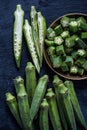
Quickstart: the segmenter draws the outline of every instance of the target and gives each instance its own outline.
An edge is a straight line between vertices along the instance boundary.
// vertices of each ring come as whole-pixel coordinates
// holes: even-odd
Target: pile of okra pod
[[[47,50],[46,50],[52,64],[53,68],[58,69],[58,68],[64,73],[72,75],[77,75],[81,76],[87,73],[87,21],[84,17],[80,16],[76,18],[73,16],[71,17],[65,16],[61,18],[58,24],[55,28],[49,27],[47,30],[47,38],[45,39],[45,43],[47,47]]]
[[[24,31],[24,34],[26,41],[29,52],[32,58],[32,60],[35,66],[38,73],[40,73],[40,68],[42,67],[43,55],[43,46],[44,40],[46,33],[46,22],[44,17],[41,12],[37,12],[35,6],[31,6],[30,15],[30,25],[28,19],[25,19],[24,21],[24,12],[21,6],[22,5],[17,5],[14,14],[15,19],[14,23],[13,40],[14,55],[17,67],[17,68],[21,68],[20,67],[22,48],[22,36]]]
[[[14,96],[9,92],[6,93],[6,100],[11,112],[20,126],[23,130],[35,130],[36,126],[34,121],[36,121],[40,123],[38,125],[40,130],[50,130],[50,123],[51,123],[54,130],[77,130],[76,125],[76,120],[81,124],[84,129],[85,130],[87,130],[87,126],[80,107],[74,88],[74,85],[72,81],[68,80],[67,80],[64,82],[56,75],[53,76],[53,81],[52,83],[53,85],[49,87],[51,88],[47,88],[47,86],[49,79],[48,75],[43,75],[37,82],[36,77],[36,70],[34,65],[30,62],[28,62],[25,69],[26,77],[26,81],[24,84],[24,79],[20,76],[16,77],[14,80],[14,84],[17,96],[17,98]],[[40,119],[39,120],[39,121],[36,120]]]

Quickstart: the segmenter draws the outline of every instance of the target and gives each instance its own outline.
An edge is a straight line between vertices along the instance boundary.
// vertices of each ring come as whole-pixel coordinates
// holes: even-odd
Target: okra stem
[[[31,107],[31,104],[34,94],[36,87],[36,73],[35,66],[30,62],[28,62],[25,69],[26,73],[26,89],[28,96],[29,104]]]
[[[64,82],[65,86],[69,89],[69,92],[71,100],[75,114],[77,118],[77,119],[84,128],[86,130],[87,130],[87,126],[83,115],[78,101],[74,88],[74,85],[72,81],[65,80],[67,81]]]
[[[49,124],[48,115],[48,111],[49,105],[46,99],[44,98],[42,101],[41,105],[40,106],[40,113],[39,120],[40,130],[49,130]]]
[[[27,43],[28,49],[32,58],[34,64],[38,73],[40,72],[40,68],[39,61],[36,51],[34,42],[33,37],[32,29],[30,25],[29,24],[28,20],[26,18],[25,23],[23,28],[24,32],[24,35]]]
[[[14,55],[17,67],[18,68],[20,68],[21,52],[22,52],[22,34],[23,26],[24,16],[24,12],[21,6],[22,5],[18,5],[17,4],[16,9],[14,13],[15,20],[14,23],[13,40],[13,45],[14,51]]]
[[[22,123],[20,117],[18,106],[15,96],[14,96],[9,92],[7,92],[6,95],[6,101],[8,106],[10,110],[17,122],[20,126],[22,129]]]
[[[49,115],[53,126],[54,130],[62,130],[60,119],[58,111],[57,106],[55,95],[53,91],[52,92],[52,88],[49,88],[47,91],[46,97],[49,105]]]

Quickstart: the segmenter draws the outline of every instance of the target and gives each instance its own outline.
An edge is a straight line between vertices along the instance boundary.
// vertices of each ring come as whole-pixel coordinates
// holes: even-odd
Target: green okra
[[[57,105],[55,95],[53,91],[52,92],[52,88],[49,88],[47,91],[46,97],[49,105],[49,114],[52,124],[52,125],[54,129],[55,130],[62,130],[60,119],[59,114],[57,107]]]
[[[52,81],[53,85],[55,91],[57,102],[59,113],[63,126],[64,130],[68,130],[67,122],[64,114],[64,110],[63,110],[60,98],[59,93],[59,85],[63,83],[63,81],[56,75],[54,75],[53,79],[53,83]]]
[[[50,40],[54,40],[54,39],[56,35],[56,34],[53,28],[49,27],[47,30],[47,39]]]
[[[53,41],[46,39],[45,40],[45,44],[48,46],[53,46],[54,45],[54,41]]]
[[[69,93],[68,89],[66,88],[64,84],[60,84],[59,87],[60,88],[59,91],[60,98],[63,110],[64,110],[64,113],[69,126],[71,130],[76,130],[76,124],[74,114],[72,105]]]
[[[63,45],[60,45],[56,47],[56,53],[57,55],[61,55],[65,54],[64,47]]]
[[[42,68],[43,56],[43,49],[44,41],[46,34],[46,21],[44,17],[41,13],[42,12],[38,12],[37,15],[38,26],[39,38],[40,54],[40,65]]]
[[[63,42],[64,41],[61,36],[56,36],[54,39],[55,46],[56,45],[61,45]]]
[[[70,18],[65,16],[61,18],[60,22],[63,27],[68,27],[69,26]]]
[[[68,65],[64,62],[63,62],[61,66],[60,66],[63,72],[65,72],[69,71]]]
[[[87,59],[84,64],[83,63],[82,68],[85,68],[83,69],[87,71]]]
[[[81,16],[82,17],[78,17],[77,20],[78,24],[80,22],[82,22],[86,23],[86,19],[85,18]]]
[[[26,69],[25,67],[26,75],[26,89],[28,96],[29,105],[31,106],[31,103],[35,92],[36,86],[36,72],[35,67],[31,62],[27,62]]]
[[[72,58],[76,60],[78,58],[77,51],[73,51],[71,54]]]
[[[25,90],[25,88],[24,84],[19,84],[18,88],[19,86],[19,91],[17,95],[18,103],[19,110],[21,119],[23,124],[24,130],[28,130],[32,128],[32,125],[30,115],[30,110],[28,102],[28,96]]]
[[[51,46],[46,49],[48,50],[46,50],[49,56],[52,55],[56,54],[55,53],[55,47],[53,46]]]
[[[78,72],[78,67],[75,65],[74,65],[70,67],[70,73],[73,74],[77,74]]]
[[[87,55],[85,50],[83,49],[78,49],[77,52],[78,55],[84,57],[86,57]]]
[[[75,64],[78,66],[82,66],[86,61],[87,60],[83,57],[79,57],[81,58],[76,59]]]
[[[67,87],[69,91],[70,97],[73,107],[77,120],[78,120],[85,130],[87,130],[87,126],[83,115],[78,101],[74,87],[74,85],[72,81],[66,80],[64,83],[66,87]]]
[[[57,36],[61,34],[63,31],[63,29],[61,25],[59,25],[55,27],[54,30]]]
[[[31,24],[33,36],[34,41],[36,50],[37,51],[37,55],[38,55],[40,61],[41,54],[40,56],[40,51],[39,40],[39,36],[38,27],[37,16],[37,12],[35,6],[31,6],[30,16],[31,20]]]
[[[40,73],[40,66],[39,61],[35,47],[33,37],[32,29],[27,19],[26,18],[25,23],[23,28],[24,32],[24,35],[27,43],[28,49],[32,58],[34,64],[38,73]]]
[[[69,48],[65,47],[65,53],[67,54],[71,54],[73,52],[73,48]]]
[[[83,39],[87,39],[87,32],[82,32],[81,35],[82,40]]]
[[[42,76],[39,80],[35,91],[35,93],[33,97],[33,98],[30,111],[31,120],[32,122],[37,113],[38,112],[41,101],[44,96],[47,86],[48,80],[49,80],[48,75],[46,75]]]
[[[21,76],[17,76],[14,80],[15,90],[16,90],[16,94],[18,94],[19,90],[19,84],[24,84],[24,80]]]
[[[79,47],[79,48],[86,49],[87,47],[86,43],[81,39],[79,37],[74,40],[77,42],[77,43]]]
[[[13,45],[14,55],[17,67],[18,68],[20,68],[21,55],[22,51],[22,34],[23,26],[24,16],[24,12],[20,4],[16,6],[16,9],[14,13],[15,21],[14,22],[13,37]]]
[[[63,31],[61,34],[61,37],[64,39],[68,37],[70,37],[69,31],[65,30],[67,31]]]
[[[49,124],[48,113],[49,105],[46,99],[44,98],[42,101],[41,106],[40,104],[40,109],[39,120],[40,130],[49,130]]]
[[[84,73],[84,69],[82,68],[78,68],[78,73],[81,77]]]
[[[14,96],[9,92],[7,92],[6,95],[6,101],[9,108],[12,114],[15,118],[17,122],[20,126],[22,129],[22,124],[19,112],[19,110],[17,102],[15,96]]]
[[[74,62],[73,58],[70,56],[66,56],[65,62],[68,66],[72,66]]]
[[[70,48],[74,46],[75,46],[75,40],[71,37],[65,39],[65,43],[66,47]]]
[[[87,31],[87,23],[80,20],[79,22],[78,20],[78,26],[81,30],[86,31]]]
[[[71,21],[69,24],[69,28],[71,32],[76,33],[78,30],[78,25],[77,21]]]

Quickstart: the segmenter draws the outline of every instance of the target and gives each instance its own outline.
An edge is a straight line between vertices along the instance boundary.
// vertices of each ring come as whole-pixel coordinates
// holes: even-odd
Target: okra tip
[[[63,84],[65,83],[63,83],[59,85],[59,92],[62,94],[64,94],[68,92],[68,88]]]
[[[18,97],[22,97],[27,95],[24,84],[20,84],[19,87]]]
[[[7,102],[11,101],[15,99],[15,95],[14,97],[10,92],[8,92],[4,95],[6,95],[6,100]]]
[[[49,76],[45,74],[45,75],[40,78],[40,80],[45,80],[49,81]]]
[[[47,97],[47,99],[51,99],[51,98],[55,97],[55,95],[52,89],[53,88],[51,88],[47,89],[46,99]]]
[[[45,97],[42,101],[41,106],[40,104],[40,108],[45,109],[49,107],[49,105]]]
[[[35,67],[31,62],[27,62],[27,64],[25,70],[26,71],[34,69],[35,71]]]
[[[53,83],[54,87],[57,87],[55,86],[63,83],[63,81],[56,75],[54,75],[53,79]]]
[[[14,84],[18,84],[22,83],[23,84],[24,83],[24,79],[20,76],[17,76],[14,80]]]

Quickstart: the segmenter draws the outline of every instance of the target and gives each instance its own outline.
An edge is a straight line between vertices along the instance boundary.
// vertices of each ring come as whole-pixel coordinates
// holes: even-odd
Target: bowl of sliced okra
[[[70,13],[58,18],[47,28],[47,32],[44,43],[44,57],[49,67],[57,74],[65,78],[71,79],[74,80],[78,80],[87,79],[87,16],[86,14],[78,13]]]

